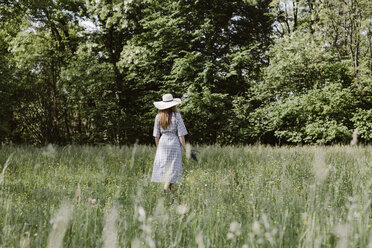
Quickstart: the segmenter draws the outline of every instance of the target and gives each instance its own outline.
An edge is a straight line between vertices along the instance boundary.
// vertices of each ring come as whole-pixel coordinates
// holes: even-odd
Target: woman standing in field
[[[172,185],[177,182],[182,182],[182,154],[181,145],[184,150],[186,149],[185,138],[187,131],[182,119],[181,115],[178,111],[176,106],[182,102],[179,98],[175,98],[170,94],[166,94],[162,96],[162,101],[154,102],[155,107],[161,111],[156,115],[155,120],[153,134],[157,148],[154,163],[151,181],[154,182],[164,182],[164,193],[169,189],[172,194],[173,192]]]

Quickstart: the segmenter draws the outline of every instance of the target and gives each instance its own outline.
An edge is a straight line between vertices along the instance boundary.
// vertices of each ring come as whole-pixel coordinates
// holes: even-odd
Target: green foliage
[[[153,142],[151,131],[156,110],[152,103],[160,99],[163,93],[170,93],[184,101],[181,107],[190,134],[188,138],[191,142],[228,144],[249,143],[347,143],[356,122],[363,133],[362,140],[367,141],[370,136],[368,122],[361,119],[370,108],[372,91],[371,70],[371,23],[369,17],[370,0],[339,1],[267,0],[226,1],[220,0],[194,1],[176,0],[103,1],[33,0],[29,1],[6,1],[0,5],[0,140],[8,142],[39,144],[54,143],[125,144]]]
[[[286,98],[292,94],[296,96],[305,93],[314,87],[320,87],[326,85],[327,83],[340,82],[346,87],[350,85],[351,81],[351,76],[347,74],[347,65],[338,61],[335,55],[329,51],[320,37],[309,34],[299,32],[295,32],[277,41],[274,46],[270,49],[270,65],[265,70],[264,79],[264,83],[258,86],[263,88],[263,96],[267,96],[274,100],[282,97]]]
[[[184,97],[184,101],[182,105],[182,113],[184,116],[185,122],[189,132],[191,142],[195,143],[208,144],[224,141],[226,133],[222,132],[226,127],[226,121],[229,116],[226,110],[229,109],[229,98],[227,94],[216,93],[212,93],[208,88],[204,87],[200,90],[190,87],[189,90]]]
[[[281,143],[322,144],[339,143],[337,142],[347,143],[351,137],[352,124],[351,119],[358,102],[351,87],[352,83],[352,76],[349,72],[347,63],[337,61],[337,59],[322,42],[321,37],[296,31],[280,39],[270,50],[270,65],[264,69],[264,76],[262,81],[256,84],[247,92],[245,97],[237,98],[234,104],[236,119],[230,122],[238,129],[242,142],[248,142],[253,139],[263,142],[270,140],[276,140]]]
[[[372,110],[370,109],[367,110],[363,109],[358,109],[356,113],[354,113],[354,115],[352,119],[353,122],[355,127],[359,129],[358,133],[363,140],[369,142],[372,140]]]
[[[100,57],[97,53],[99,50],[98,44],[87,41],[79,46],[74,57],[66,68],[61,72],[61,77],[60,81],[63,85],[62,93],[67,100],[65,108],[67,112],[68,119],[72,119],[69,129],[71,139],[70,142],[80,144],[93,143],[104,143],[109,140],[113,140],[116,126],[114,122],[116,119],[116,104],[111,100],[116,98],[114,91],[113,93],[114,72],[111,64],[107,63],[99,62]]]
[[[0,110],[0,141],[4,141],[8,135],[10,131],[10,121],[12,117],[12,107],[13,101],[12,99],[13,91],[11,87],[12,78],[13,76],[9,65],[7,49],[7,44],[5,40],[5,33],[0,31],[0,97],[1,101]]]
[[[264,15],[268,4],[264,1],[257,5],[244,4],[233,1],[187,2],[189,1],[170,2],[152,1],[144,12],[145,16],[140,22],[142,29],[140,33],[133,35],[124,47],[118,65],[121,71],[127,72],[126,79],[145,93],[148,99],[160,99],[162,93],[171,92],[176,96],[185,96],[182,110],[185,114],[185,120],[190,131],[190,140],[194,142],[211,143],[216,142],[229,143],[232,138],[223,124],[232,115],[225,115],[231,107],[231,97],[244,91],[251,86],[245,81],[249,78],[259,78],[260,66],[264,65],[265,55],[261,52],[270,42],[269,33],[271,21]],[[254,25],[262,25],[262,30],[253,29]],[[220,116],[215,116],[216,111],[222,112]],[[158,89],[160,94],[152,93]],[[148,107],[148,102],[142,106]]]
[[[323,87],[315,88],[300,96],[291,96],[284,100],[279,100],[270,104],[268,108],[263,110],[267,113],[266,120],[266,131],[273,132],[275,136],[283,143],[307,143],[311,144],[315,143],[324,144],[336,143],[340,142],[347,143],[351,138],[352,123],[351,120],[353,114],[352,111],[355,107],[355,101],[350,91],[342,88],[342,84],[328,84]]]

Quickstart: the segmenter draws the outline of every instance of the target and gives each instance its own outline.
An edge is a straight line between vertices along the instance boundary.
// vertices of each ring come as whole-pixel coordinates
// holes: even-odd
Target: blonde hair
[[[158,115],[159,116],[159,120],[161,128],[165,129],[164,130],[169,128],[170,124],[171,124],[171,120],[173,113],[178,113],[178,110],[176,106],[173,106],[173,107],[166,109],[160,111]]]

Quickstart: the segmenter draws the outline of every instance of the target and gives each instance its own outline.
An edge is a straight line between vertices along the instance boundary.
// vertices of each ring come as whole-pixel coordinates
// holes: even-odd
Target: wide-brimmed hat
[[[154,102],[155,107],[159,109],[160,110],[162,110],[170,108],[181,103],[181,99],[179,98],[173,98],[172,94],[166,94],[162,96],[162,101]]]

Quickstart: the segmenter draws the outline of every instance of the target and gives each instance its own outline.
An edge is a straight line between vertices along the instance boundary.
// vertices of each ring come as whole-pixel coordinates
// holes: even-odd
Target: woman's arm
[[[184,150],[185,151],[186,151],[186,147],[185,138],[184,136],[179,136],[179,139],[182,146]]]
[[[158,146],[159,140],[160,138],[159,137],[155,137],[155,142],[157,148]]]

